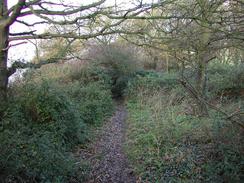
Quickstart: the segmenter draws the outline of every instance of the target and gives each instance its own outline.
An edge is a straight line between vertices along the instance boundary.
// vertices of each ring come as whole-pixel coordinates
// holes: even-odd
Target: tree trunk
[[[8,1],[4,0],[0,3],[0,118],[1,116],[1,111],[2,113],[5,107],[5,103],[7,100],[7,94],[8,76],[8,70],[7,66],[8,52],[8,46],[9,26],[5,24],[5,20],[8,18],[6,14],[7,8],[7,2]]]
[[[4,28],[0,27],[0,110],[1,108],[0,113],[2,109],[3,110],[5,104],[4,104],[7,100],[7,94],[8,76],[7,62],[8,52],[8,48],[7,50],[8,44],[8,28]]]
[[[197,67],[196,82],[196,88],[200,95],[204,96],[204,91],[206,91],[205,87],[206,87],[205,83],[206,73],[206,63],[205,63],[201,61],[200,60],[197,66],[198,68]]]
[[[200,53],[202,54],[199,54],[197,65],[196,83],[196,89],[198,93],[200,98],[206,99],[207,83],[207,67],[208,61],[207,63],[206,54],[204,53]],[[200,102],[199,104],[198,102],[198,113],[201,115],[206,116],[208,114],[206,105],[204,103]]]

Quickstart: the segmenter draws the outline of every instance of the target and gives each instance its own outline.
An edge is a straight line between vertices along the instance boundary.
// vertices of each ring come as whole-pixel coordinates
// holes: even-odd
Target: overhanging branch
[[[91,34],[79,35],[73,33],[57,34],[47,33],[36,35],[30,35],[15,37],[10,37],[9,39],[10,43],[12,41],[24,40],[29,39],[44,39],[61,38],[67,38],[80,39],[84,39],[95,38],[95,37],[108,35],[115,34],[128,34],[132,35],[134,34],[139,35],[137,34],[141,34],[145,33],[141,31],[129,32],[131,31],[119,30],[110,30],[112,31],[103,32],[99,32]]]

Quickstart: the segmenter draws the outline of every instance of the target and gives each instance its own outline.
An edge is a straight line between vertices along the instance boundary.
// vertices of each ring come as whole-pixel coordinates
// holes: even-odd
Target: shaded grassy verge
[[[128,92],[127,106],[129,114],[128,121],[126,152],[141,182],[240,182],[243,177],[243,130],[238,126],[232,124],[225,120],[223,116],[215,111],[210,111],[210,117],[197,117],[194,113],[194,103],[177,83],[175,74],[149,75],[145,77],[140,77],[130,84]],[[234,100],[225,100],[224,108],[229,111],[239,107],[242,100],[238,98]],[[225,103],[228,102],[228,107]],[[219,102],[218,105],[223,105]]]

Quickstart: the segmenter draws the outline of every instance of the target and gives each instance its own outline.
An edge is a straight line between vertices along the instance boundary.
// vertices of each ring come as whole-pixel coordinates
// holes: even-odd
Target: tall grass
[[[194,115],[194,104],[189,98],[181,87],[174,81],[175,74],[163,77],[165,75],[157,76],[141,77],[129,85],[128,94],[129,94],[127,107],[129,112],[128,123],[126,151],[136,172],[139,176],[142,182],[237,182],[241,182],[243,163],[243,153],[242,155],[243,145],[242,130],[228,121],[224,120],[222,115],[210,110],[210,118],[200,118]],[[230,105],[236,105],[234,102]]]

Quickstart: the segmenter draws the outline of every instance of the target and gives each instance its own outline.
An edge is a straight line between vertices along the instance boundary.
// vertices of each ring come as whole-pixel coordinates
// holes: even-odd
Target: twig
[[[180,83],[187,89],[189,90],[196,100],[199,100],[199,102],[203,103],[213,109],[217,111],[226,116],[226,118],[224,119],[231,121],[233,123],[237,124],[241,127],[244,128],[244,124],[243,123],[233,119],[233,118],[235,115],[244,113],[244,112],[237,111],[233,112],[235,113],[229,114],[223,110],[224,109],[219,108],[203,99],[189,82],[184,78],[184,80],[180,80]]]
[[[238,110],[235,111],[228,116],[227,115],[227,119],[231,118],[239,114],[242,114],[243,112],[242,113],[238,107]]]
[[[2,51],[6,51],[7,50],[11,47],[16,46],[23,44],[26,44],[27,42],[28,41],[24,41],[17,43],[8,45],[6,48],[2,49]]]

